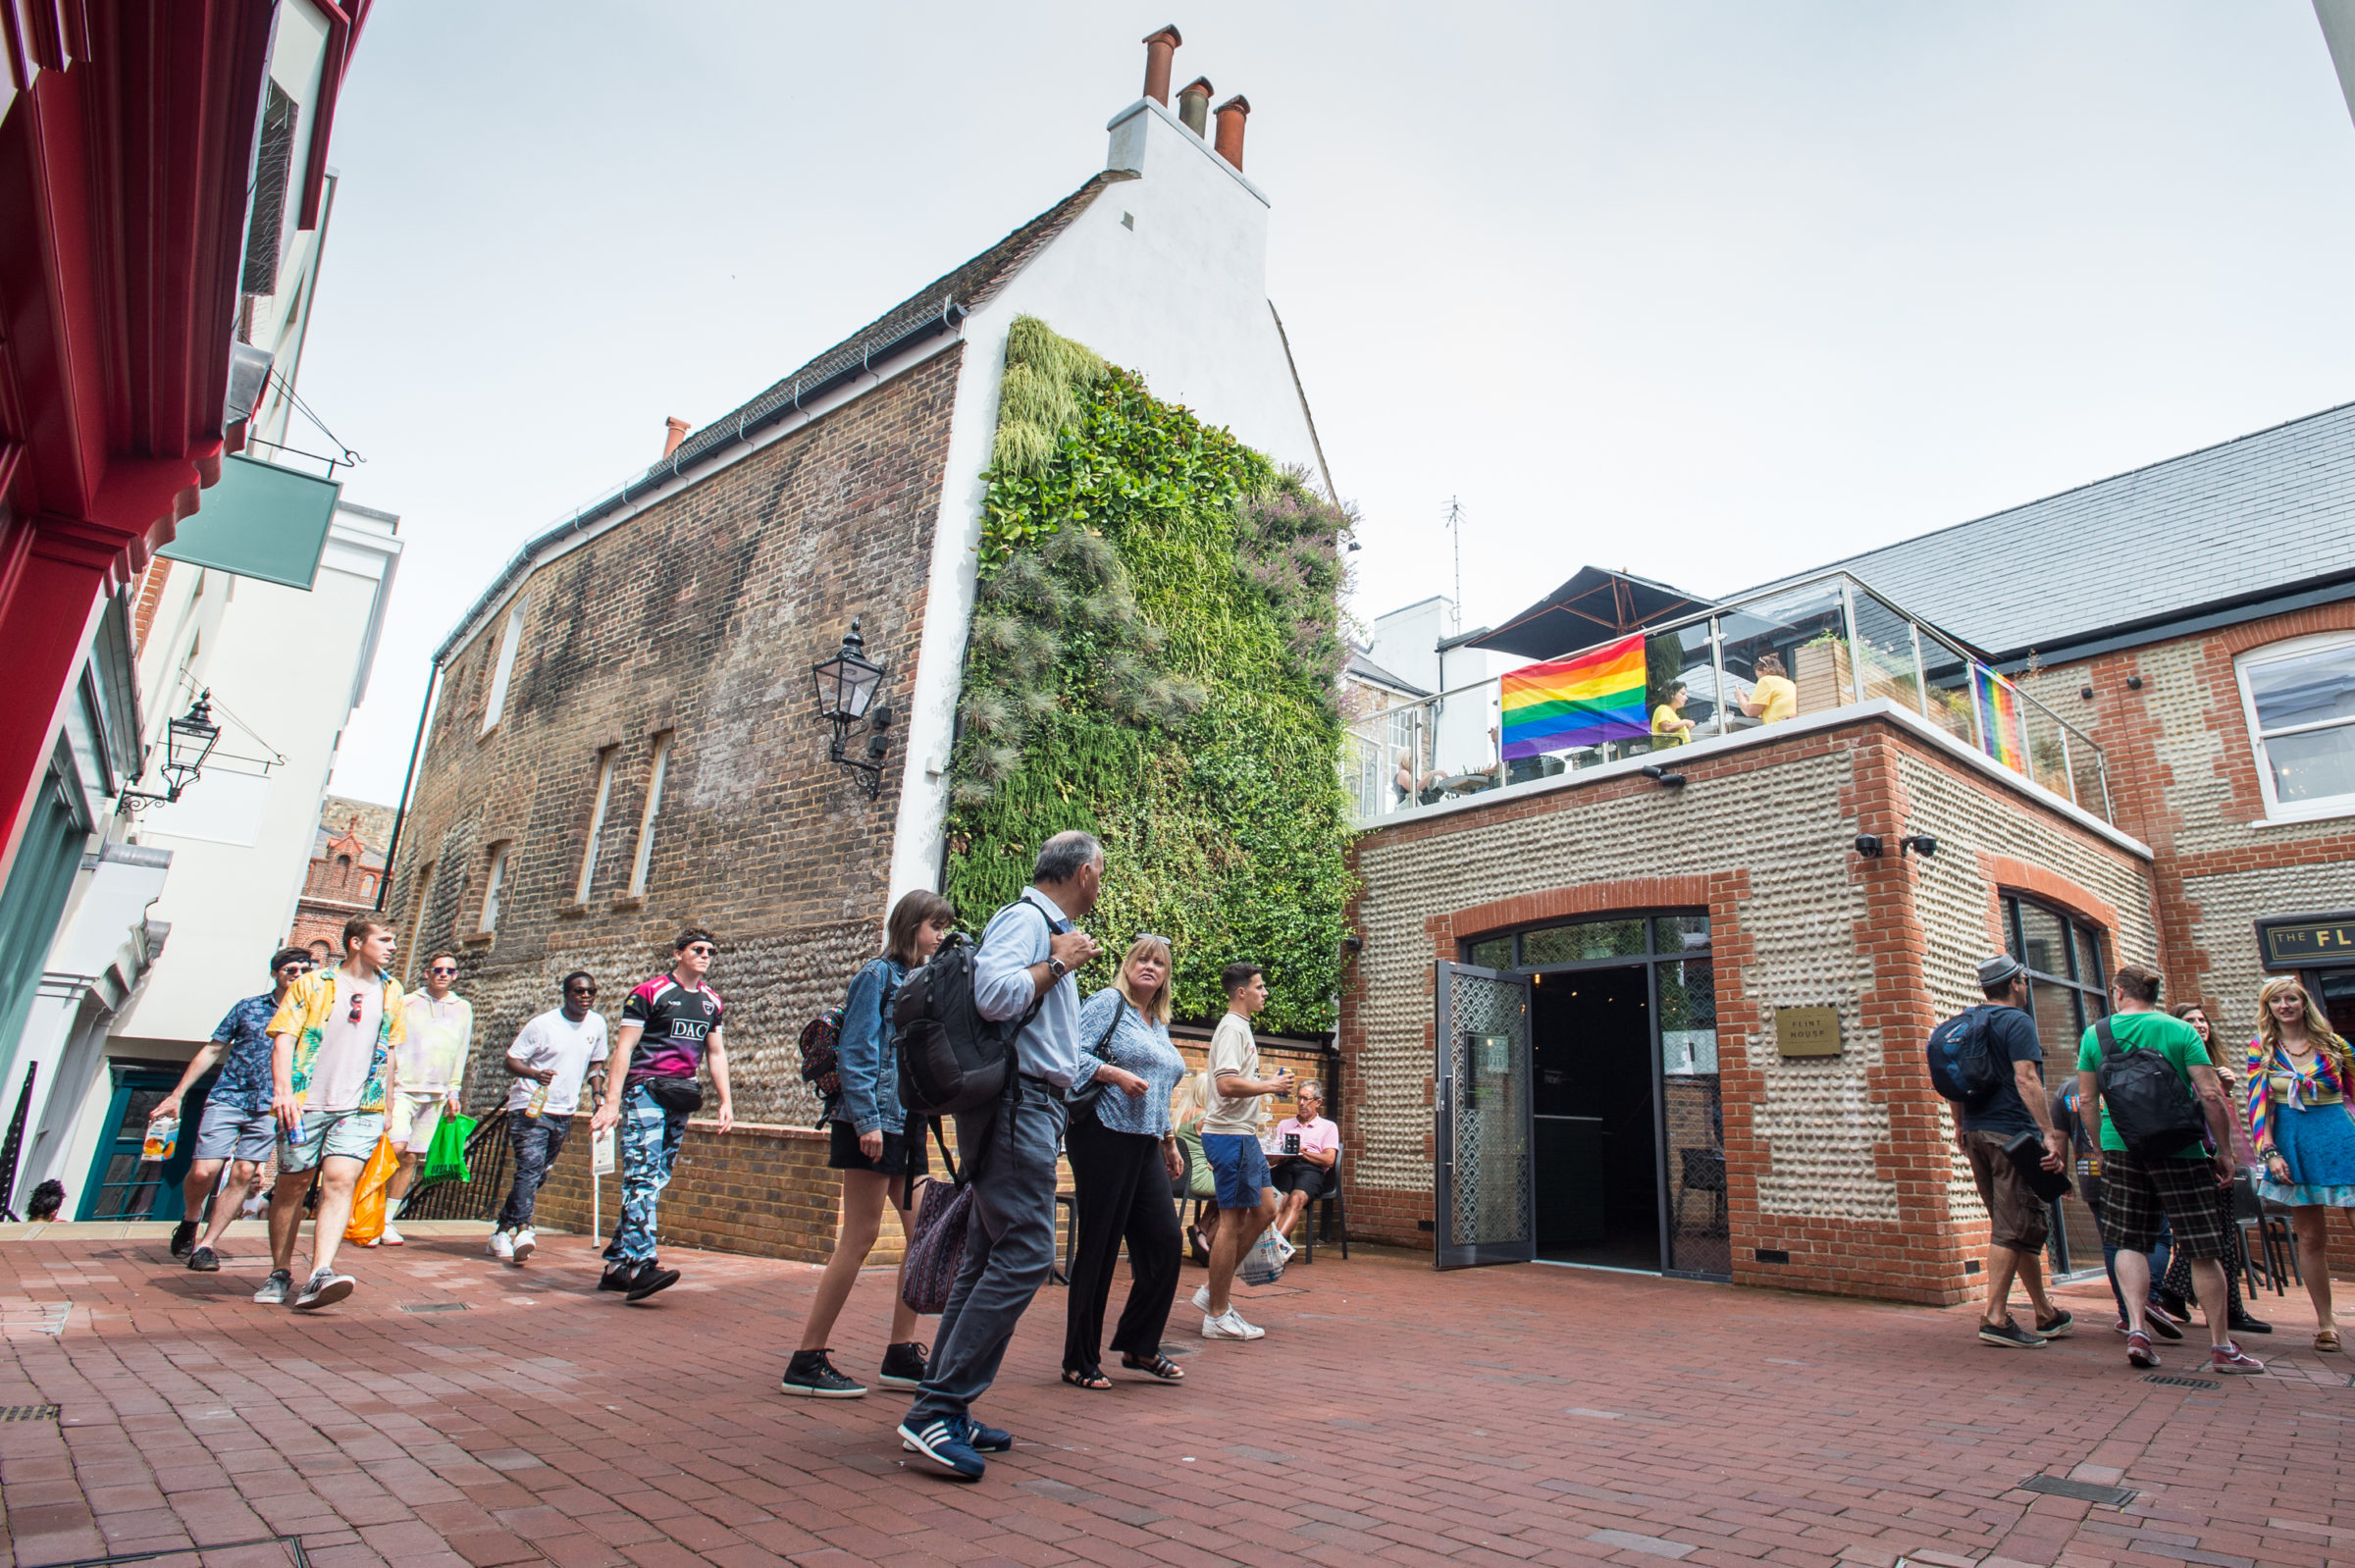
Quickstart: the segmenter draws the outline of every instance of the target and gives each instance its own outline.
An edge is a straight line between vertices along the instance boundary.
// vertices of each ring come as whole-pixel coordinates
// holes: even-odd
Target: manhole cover
[[[467,1304],[455,1302],[449,1303],[404,1304],[399,1307],[400,1311],[416,1314],[453,1312],[468,1310]]]
[[[2137,1495],[2133,1490],[2083,1482],[2039,1473],[2021,1483],[2019,1489],[2038,1493],[2062,1496],[2114,1507],[2122,1507]]]
[[[2223,1385],[2219,1381],[2193,1377],[2151,1374],[2140,1380],[2147,1384],[2198,1389],[2217,1389]]]
[[[41,1405],[21,1405],[0,1407],[0,1422],[36,1421],[52,1421],[58,1418],[61,1407],[53,1404]]]

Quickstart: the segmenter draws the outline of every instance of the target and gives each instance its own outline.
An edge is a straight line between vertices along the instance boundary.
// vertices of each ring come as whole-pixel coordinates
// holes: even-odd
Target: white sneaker
[[[1210,1308],[1211,1298],[1207,1283],[1197,1288],[1192,1298],[1194,1308],[1207,1314]]]
[[[380,1238],[381,1244],[387,1246],[400,1246],[405,1244],[405,1239],[388,1219]]]
[[[1230,1306],[1227,1313],[1217,1317],[1205,1316],[1201,1333],[1205,1339],[1253,1340],[1264,1336],[1265,1331],[1249,1324]]]
[[[495,1229],[489,1240],[489,1253],[497,1261],[513,1263],[516,1259],[515,1238],[505,1229]]]
[[[521,1263],[527,1260],[536,1247],[536,1236],[533,1228],[527,1227],[515,1232],[512,1241],[512,1257],[514,1262]]]

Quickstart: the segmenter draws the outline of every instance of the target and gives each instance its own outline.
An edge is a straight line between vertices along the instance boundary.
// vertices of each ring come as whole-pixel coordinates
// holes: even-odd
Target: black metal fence
[[[400,1221],[423,1220],[494,1221],[507,1190],[510,1155],[508,1114],[502,1106],[483,1119],[466,1140],[465,1157],[469,1180],[445,1180],[413,1189],[400,1211]]]

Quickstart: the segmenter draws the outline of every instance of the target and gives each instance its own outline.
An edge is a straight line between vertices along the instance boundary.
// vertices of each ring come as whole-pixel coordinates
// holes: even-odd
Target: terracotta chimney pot
[[[1181,123],[1200,138],[1208,140],[1209,101],[1215,90],[1209,79],[1205,77],[1196,78],[1178,93],[1178,113]]]
[[[1245,121],[1251,108],[1244,96],[1238,94],[1218,107],[1216,136],[1214,150],[1239,173],[1243,167],[1243,151]]]
[[[673,454],[689,434],[692,427],[688,423],[675,417],[666,418],[666,438],[661,457],[668,458]]]
[[[1182,41],[1176,25],[1169,25],[1146,36],[1143,40],[1148,50],[1143,94],[1168,107],[1170,99],[1170,85],[1174,54]]]

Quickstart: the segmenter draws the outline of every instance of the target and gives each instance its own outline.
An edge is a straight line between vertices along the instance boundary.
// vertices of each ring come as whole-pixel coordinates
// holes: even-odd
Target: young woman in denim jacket
[[[800,1344],[780,1384],[784,1394],[825,1398],[861,1398],[868,1390],[832,1366],[827,1343],[836,1321],[877,1238],[886,1201],[898,1211],[903,1236],[914,1233],[909,1203],[915,1181],[928,1171],[922,1120],[907,1115],[898,1100],[898,1061],[892,1043],[891,1002],[910,969],[926,962],[953,926],[954,909],[935,893],[919,890],[903,895],[888,918],[885,952],[861,967],[849,986],[837,1047],[841,1093],[826,1108],[830,1139],[828,1167],[841,1173],[841,1215],[835,1248],[818,1285]],[[885,1387],[914,1390],[923,1379],[928,1348],[913,1339],[917,1316],[901,1298],[895,1277],[891,1333],[878,1378]]]

